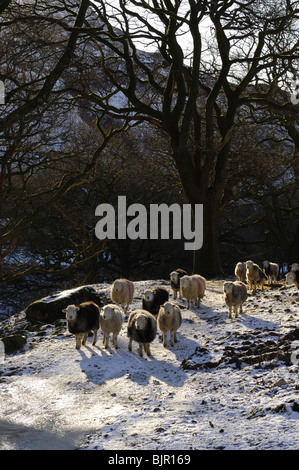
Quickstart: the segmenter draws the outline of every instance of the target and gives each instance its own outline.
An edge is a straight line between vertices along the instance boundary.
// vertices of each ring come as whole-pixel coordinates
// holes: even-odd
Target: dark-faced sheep
[[[239,281],[243,282],[244,283],[246,279],[246,263],[244,262],[238,262],[235,267],[235,274]]]
[[[138,342],[139,348],[139,355],[143,357],[143,347],[145,352],[149,357],[151,354],[150,347],[150,343],[155,339],[157,332],[157,323],[155,318],[152,314],[147,311],[140,309],[131,312],[129,316],[127,330],[127,334],[129,338],[129,343],[128,347],[129,351],[132,351],[132,340]]]
[[[265,274],[258,265],[257,265],[250,260],[246,262],[246,278],[252,290],[252,292],[256,292],[256,288],[257,284],[261,284],[262,290],[264,289],[264,284],[267,278]]]
[[[179,298],[181,298],[180,287],[180,278],[188,274],[187,272],[182,269],[178,268],[170,273],[170,285],[173,291],[173,299],[176,299],[177,297],[178,292],[179,294]]]
[[[200,307],[200,301],[203,297],[205,293],[206,285],[206,279],[198,274],[190,276],[183,276],[180,281],[181,287],[181,296],[187,300],[187,308],[190,309],[190,301],[193,301],[196,305],[196,306]]]
[[[92,345],[96,344],[97,337],[97,333],[99,328],[100,309],[98,305],[91,301],[82,303],[77,306],[75,305],[70,305],[66,307],[68,308],[62,310],[66,315],[67,325],[69,332],[75,335],[76,344],[76,348],[80,349],[82,344],[84,345],[90,331],[94,333]]]
[[[159,309],[162,304],[168,300],[169,296],[168,291],[165,289],[160,287],[156,287],[152,289],[147,289],[146,291],[142,293],[142,309],[147,311],[153,314],[154,315],[158,315]]]
[[[276,283],[279,273],[279,266],[278,264],[267,261],[264,261],[263,264],[263,271],[266,275],[268,279],[268,284],[272,283]]]
[[[247,289],[245,284],[240,281],[236,281],[232,282],[228,281],[223,283],[224,299],[226,304],[229,308],[228,318],[232,318],[232,310],[234,310],[235,318],[237,318],[242,311],[242,304],[246,301],[247,297]]]
[[[172,302],[166,302],[160,307],[157,319],[157,324],[162,333],[163,341],[163,346],[166,347],[167,343],[167,332],[170,331],[170,343],[172,347],[177,342],[177,338],[176,333],[182,322],[182,318],[181,313],[179,306]]]
[[[295,285],[299,290],[299,266],[298,269],[290,271],[286,276],[286,284],[289,285]]]
[[[110,294],[111,296],[111,300],[117,304],[120,304],[124,312],[127,312],[130,303],[132,302],[134,294],[134,283],[126,279],[116,279],[112,285]]]
[[[103,343],[105,348],[108,348],[109,344],[109,336],[112,332],[112,342],[116,349],[118,348],[117,337],[121,330],[122,326],[123,319],[122,318],[122,314],[120,309],[117,305],[109,304],[102,308],[100,315],[100,326],[103,333]]]

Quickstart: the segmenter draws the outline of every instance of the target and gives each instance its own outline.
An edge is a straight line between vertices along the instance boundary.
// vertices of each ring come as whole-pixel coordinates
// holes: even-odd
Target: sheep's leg
[[[174,331],[173,333],[174,341],[176,344],[178,342],[177,338],[177,334],[176,333],[178,332]]]
[[[104,334],[104,345],[105,349],[107,349],[109,344],[109,334],[105,333],[107,334]]]
[[[139,347],[138,352],[139,356],[143,357],[142,343],[139,343]]]
[[[98,330],[96,329],[95,328],[94,333],[92,345],[94,346],[96,344],[97,338],[97,334]]]
[[[177,297],[177,290],[173,289],[173,299],[176,299]]]
[[[167,345],[167,332],[163,333],[165,332],[162,333],[163,339],[163,346],[166,347]]]
[[[235,318],[238,318],[238,305],[235,305],[234,308],[234,314]]]
[[[113,338],[112,340],[116,350],[117,349],[118,349],[117,337],[117,333],[113,333]]]
[[[85,345],[88,335],[88,333],[84,334],[82,334],[82,344]]]
[[[132,340],[133,342],[132,338],[129,338],[128,350],[131,351],[132,351]]]
[[[150,356],[151,356],[150,345],[150,343],[144,343],[144,349],[147,355]]]
[[[81,348],[82,336],[81,334],[77,334],[75,335],[76,345],[76,349],[80,349]]]
[[[228,318],[232,318],[232,308],[233,307],[229,306]]]
[[[170,332],[170,342],[171,346],[174,346],[175,338],[175,332],[171,331]]]

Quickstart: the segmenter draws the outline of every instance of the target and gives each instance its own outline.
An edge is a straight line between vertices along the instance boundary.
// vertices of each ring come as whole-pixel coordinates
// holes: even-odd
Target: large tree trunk
[[[203,245],[201,249],[194,251],[193,262],[193,272],[209,278],[213,277],[222,273],[219,251],[218,222],[219,215],[218,202],[215,194],[208,193],[208,194],[203,203]]]
[[[213,188],[208,188],[208,178],[203,177],[198,170],[193,166],[191,157],[186,155],[187,153],[185,150],[184,155],[174,155],[183,188],[188,202],[193,207],[197,204],[203,204],[203,245],[199,250],[195,250],[193,256],[193,272],[209,278],[213,277],[222,273],[219,251],[218,229],[219,209],[219,200],[222,194],[222,186],[219,182],[214,184]]]

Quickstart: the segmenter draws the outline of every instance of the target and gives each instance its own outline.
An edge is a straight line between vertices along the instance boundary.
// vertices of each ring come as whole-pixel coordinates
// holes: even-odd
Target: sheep
[[[161,305],[169,299],[169,295],[167,290],[163,288],[157,287],[156,287],[152,289],[147,289],[146,291],[142,293],[142,309],[148,311],[154,315],[158,315],[159,309]]]
[[[291,267],[291,271],[297,271],[299,268],[299,263],[294,263],[289,267]]]
[[[123,320],[121,311],[119,307],[113,304],[108,304],[102,308],[100,315],[100,326],[103,333],[103,345],[107,350],[109,343],[109,336],[112,332],[112,342],[116,349],[118,349],[118,345],[117,340],[118,335],[121,330]]]
[[[112,285],[110,295],[111,295],[111,299],[114,303],[119,304],[121,305],[124,312],[127,312],[129,304],[130,303],[132,302],[134,293],[134,284],[133,282],[126,279],[116,279]]]
[[[181,311],[178,305],[173,302],[166,302],[160,307],[157,319],[157,324],[162,333],[163,339],[163,346],[166,347],[167,345],[167,332],[170,331],[170,343],[172,347],[177,342],[177,338],[176,333],[178,329],[181,325],[182,321]]]
[[[258,265],[249,260],[250,261],[246,261],[246,279],[249,284],[251,289],[252,289],[252,292],[256,292],[256,286],[257,284],[261,284],[262,288],[262,292],[264,289],[264,283],[267,278],[263,271],[261,269]]]
[[[176,299],[177,297],[178,292],[179,294],[179,298],[181,298],[180,287],[180,278],[187,274],[187,272],[182,269],[178,268],[170,273],[170,285],[173,291],[173,299]]]
[[[143,356],[142,346],[145,352],[149,357],[151,354],[150,347],[150,343],[155,339],[157,332],[157,323],[155,317],[149,312],[142,309],[138,309],[131,312],[129,316],[127,328],[127,335],[129,338],[129,343],[128,347],[129,351],[132,351],[132,340],[138,342],[139,346],[139,356]]]
[[[246,301],[247,297],[247,290],[246,286],[243,282],[239,281],[227,281],[223,283],[224,299],[226,304],[229,308],[228,318],[232,318],[232,310],[234,310],[235,318],[237,318],[242,312],[242,304]]]
[[[95,345],[97,340],[97,333],[99,328],[100,312],[100,307],[92,301],[87,301],[89,302],[84,302],[78,305],[70,305],[61,311],[66,314],[67,325],[69,332],[75,335],[76,345],[76,349],[80,349],[82,344],[85,345],[89,332],[92,331],[94,333],[92,345]]]
[[[200,308],[200,300],[204,295],[206,287],[206,282],[205,278],[199,275],[195,274],[190,276],[183,276],[180,280],[181,292],[181,296],[187,300],[187,308],[190,309],[190,299]]]
[[[293,269],[289,273],[287,273],[286,278],[286,284],[288,285],[292,285],[294,284],[299,290],[299,268],[295,269],[297,270]]]
[[[272,283],[270,282],[276,283],[279,272],[279,266],[278,264],[267,261],[264,261],[263,264],[263,271],[266,275],[268,279],[268,284]]]
[[[243,282],[244,283],[246,279],[246,263],[244,262],[238,262],[235,267],[235,274],[239,281]]]

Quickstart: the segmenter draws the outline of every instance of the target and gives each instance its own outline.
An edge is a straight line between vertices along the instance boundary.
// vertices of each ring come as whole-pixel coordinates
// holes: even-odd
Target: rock
[[[276,387],[282,387],[286,385],[287,385],[287,383],[285,379],[284,378],[280,378],[274,385]]]
[[[93,301],[101,306],[106,299],[104,295],[97,291],[94,287],[88,285],[60,292],[51,296],[40,299],[30,304],[25,311],[26,319],[33,324],[38,322],[47,323],[53,323],[58,320],[66,317],[62,310],[71,304],[78,304],[87,301]]]
[[[292,408],[293,411],[299,412],[299,403],[295,402],[294,401]]]
[[[2,338],[1,339],[4,345],[5,353],[8,354],[12,354],[22,349],[26,343],[27,339],[25,335],[19,334],[15,334],[13,335],[9,335]]]

